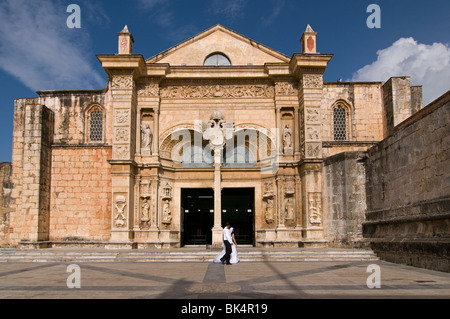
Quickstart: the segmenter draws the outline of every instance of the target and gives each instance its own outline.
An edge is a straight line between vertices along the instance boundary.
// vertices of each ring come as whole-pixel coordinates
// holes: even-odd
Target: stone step
[[[106,262],[104,263],[113,262],[211,262],[219,251],[194,250],[164,251],[160,250],[148,251],[91,251],[87,250],[83,251],[39,250],[4,250],[0,249],[0,262]],[[239,257],[242,262],[310,262],[315,261],[319,262],[328,261],[375,261],[380,259],[371,250],[244,250],[239,252]]]

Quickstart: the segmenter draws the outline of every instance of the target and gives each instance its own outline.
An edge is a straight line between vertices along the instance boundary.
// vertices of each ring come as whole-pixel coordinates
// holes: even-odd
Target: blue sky
[[[117,33],[127,24],[135,39],[134,52],[148,58],[216,24],[220,24],[268,46],[289,56],[300,51],[299,40],[308,23],[318,34],[318,52],[335,54],[325,74],[325,81],[334,81],[338,79],[358,81],[385,81],[391,76],[410,75],[413,85],[424,84],[424,101],[430,102],[450,89],[450,0],[417,1],[413,0],[342,0],[338,1],[260,0],[190,0],[131,0],[127,1],[111,0],[107,1],[73,0],[1,0],[0,5],[0,105],[2,111],[0,119],[0,161],[11,161],[14,98],[35,97],[36,90],[89,89],[99,89],[106,86],[107,77],[95,55],[117,53]],[[81,9],[81,29],[69,29],[65,23],[69,15],[66,11],[68,4],[78,4]],[[381,29],[369,29],[365,23],[369,15],[366,11],[369,4],[378,4],[381,9]]]

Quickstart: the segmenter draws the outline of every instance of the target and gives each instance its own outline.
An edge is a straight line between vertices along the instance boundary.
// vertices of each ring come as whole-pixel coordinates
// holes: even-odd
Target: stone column
[[[215,147],[214,152],[214,165],[215,169],[214,174],[214,226],[212,230],[213,236],[213,247],[221,247],[223,242],[222,235],[222,220],[221,216],[222,212],[221,205],[221,193],[222,189],[221,184],[221,149]]]

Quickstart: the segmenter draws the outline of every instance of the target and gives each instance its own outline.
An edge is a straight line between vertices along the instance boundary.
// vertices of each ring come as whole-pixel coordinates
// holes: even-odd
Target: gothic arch
[[[103,106],[97,103],[94,103],[85,108],[84,114],[85,122],[85,130],[84,139],[86,143],[105,143],[106,139],[106,124],[107,126],[106,117],[106,112]]]
[[[333,103],[329,111],[329,115],[331,120],[331,137],[333,141],[351,141],[353,138],[352,120],[353,116],[352,107],[350,103],[343,99],[339,99],[334,103]]]

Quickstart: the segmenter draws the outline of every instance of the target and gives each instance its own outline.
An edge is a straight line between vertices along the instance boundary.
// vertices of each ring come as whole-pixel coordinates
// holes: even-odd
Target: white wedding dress
[[[238,257],[236,246],[236,245],[233,244],[231,247],[232,247],[232,252],[230,258],[230,263],[232,264],[236,264],[240,262],[240,260]],[[225,244],[222,244],[223,250],[214,258],[213,262],[216,263],[221,263],[221,258],[225,255],[226,251]],[[233,232],[232,228],[231,230],[231,234]]]

